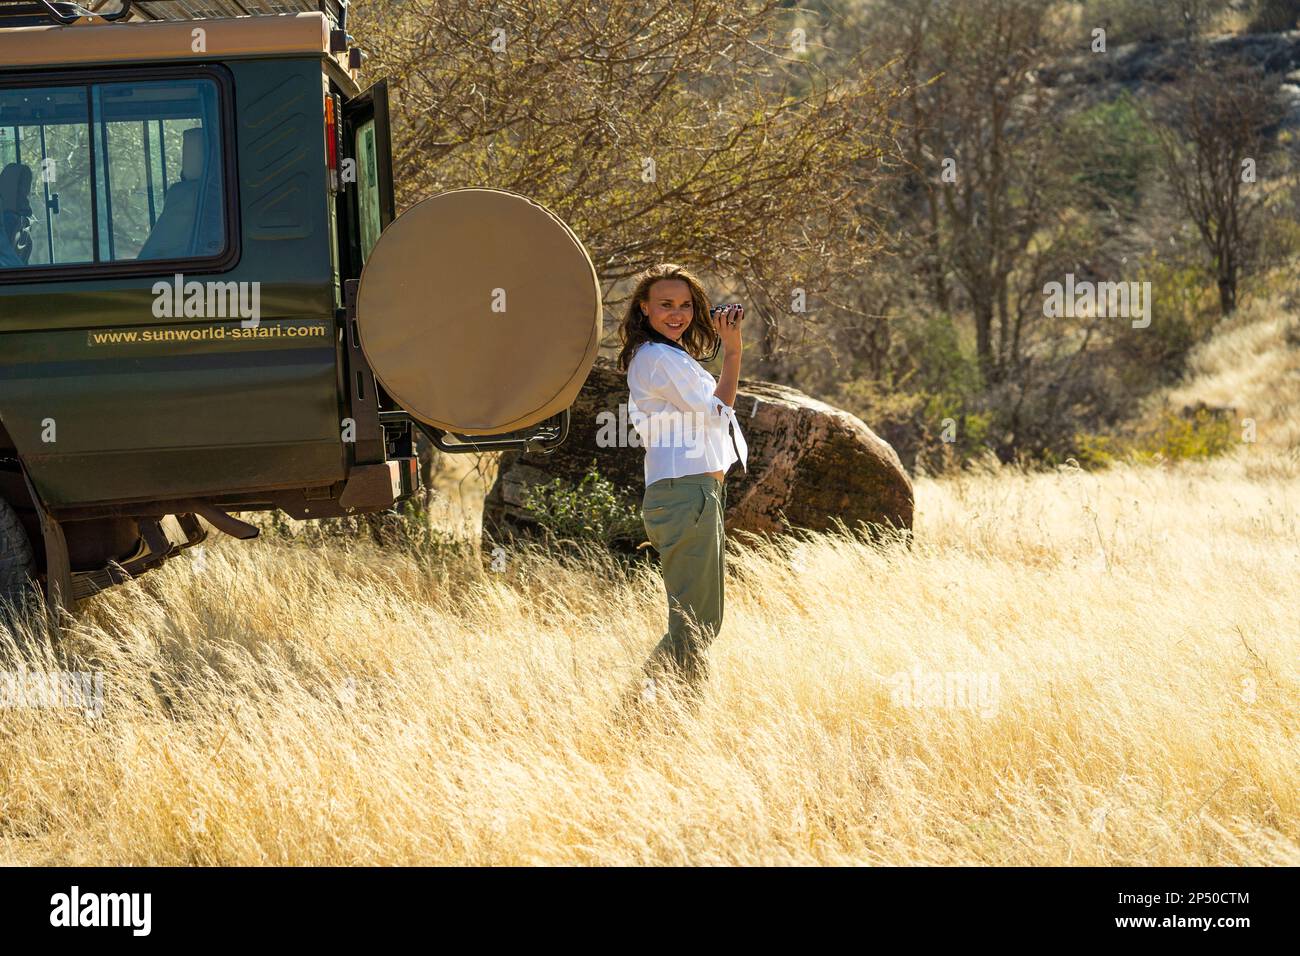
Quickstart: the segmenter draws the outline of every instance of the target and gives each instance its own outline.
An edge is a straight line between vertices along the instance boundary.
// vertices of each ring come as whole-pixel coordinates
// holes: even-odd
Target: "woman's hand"
[[[715,329],[721,338],[723,350],[727,353],[738,353],[742,352],[741,330],[740,326],[744,310],[742,305],[728,305],[711,314]]]
[[[743,314],[743,306],[737,305],[719,307],[717,312],[711,314],[715,329],[719,334],[723,351],[722,369],[714,395],[728,406],[734,406],[738,387],[740,368],[742,361],[742,350],[740,324]]]

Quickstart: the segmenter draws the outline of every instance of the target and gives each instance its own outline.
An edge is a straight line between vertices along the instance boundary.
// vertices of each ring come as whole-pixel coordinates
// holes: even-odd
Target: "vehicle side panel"
[[[185,273],[185,281],[259,283],[260,324],[246,329],[237,318],[157,318],[155,283],[175,281],[172,274],[0,284],[0,417],[50,510],[88,504],[205,496],[238,491],[327,485],[345,477],[346,458],[340,432],[340,359],[324,147],[320,59],[307,57],[293,60],[238,61],[225,64],[233,80],[240,242],[239,261],[222,273]],[[113,73],[96,70],[95,80]]]

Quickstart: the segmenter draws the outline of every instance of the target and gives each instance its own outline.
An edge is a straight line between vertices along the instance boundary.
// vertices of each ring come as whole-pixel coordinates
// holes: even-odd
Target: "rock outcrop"
[[[734,407],[749,446],[747,473],[736,463],[727,474],[728,508],[724,519],[728,532],[779,533],[795,529],[832,530],[836,517],[852,528],[858,525],[911,529],[913,514],[913,486],[894,449],[854,415],[784,386],[742,379]],[[625,440],[636,435],[626,414],[627,380],[611,360],[600,358],[572,408],[569,438],[549,456],[504,452],[498,476],[484,503],[484,534],[499,541],[537,526],[523,506],[525,488],[559,478],[576,484],[593,464],[627,502],[639,505],[644,489],[644,451]],[[616,447],[602,447],[597,438],[603,425],[621,437]]]

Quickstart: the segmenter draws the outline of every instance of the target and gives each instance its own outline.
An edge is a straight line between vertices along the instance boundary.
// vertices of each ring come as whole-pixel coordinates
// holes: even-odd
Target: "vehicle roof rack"
[[[0,0],[0,27],[38,25],[45,23],[66,24],[74,22],[86,14],[96,12],[72,2],[61,2],[57,0]],[[115,1],[119,9],[94,14],[110,21],[125,19],[131,14],[132,0]],[[101,5],[108,6],[106,0],[101,0]]]
[[[193,20],[321,12],[339,29],[346,29],[348,0],[82,0],[81,4],[56,0],[0,0],[0,27],[51,24],[69,24],[88,13],[108,21]]]

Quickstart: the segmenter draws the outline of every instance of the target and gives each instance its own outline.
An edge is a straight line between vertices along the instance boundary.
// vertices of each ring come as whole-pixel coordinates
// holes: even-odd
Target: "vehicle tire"
[[[15,605],[26,605],[33,594],[32,585],[36,571],[36,566],[30,540],[14,509],[6,500],[0,498],[0,601]]]

